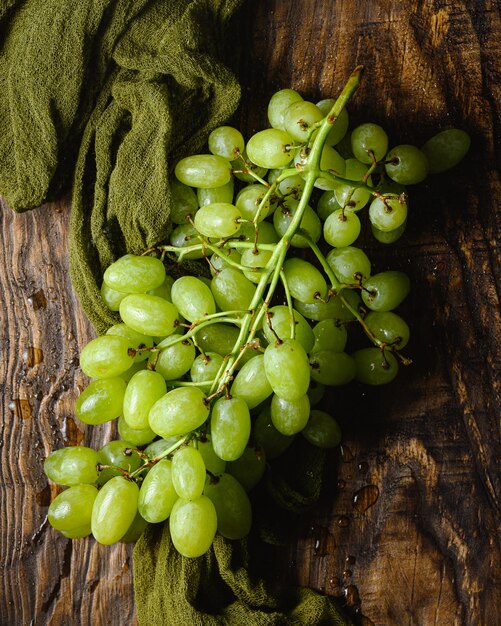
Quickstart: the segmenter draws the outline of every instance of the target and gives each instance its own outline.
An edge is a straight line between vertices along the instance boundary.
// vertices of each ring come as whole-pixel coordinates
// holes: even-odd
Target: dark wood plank
[[[414,335],[408,350],[415,363],[385,390],[364,390],[355,386],[334,396],[335,407],[346,437],[330,493],[308,520],[284,564],[300,582],[340,596],[364,624],[387,625],[491,626],[500,623],[501,607],[500,494],[499,365],[501,334],[499,319],[500,182],[496,166],[500,147],[500,10],[495,1],[423,0],[362,2],[301,0],[291,3],[261,0],[246,5],[240,27],[244,44],[239,64],[244,90],[241,124],[250,131],[264,126],[266,99],[278,88],[293,86],[313,100],[337,94],[352,67],[361,62],[367,67],[363,86],[350,109],[354,121],[374,120],[386,126],[394,142],[422,142],[439,128],[455,124],[472,132],[473,144],[469,159],[456,170],[412,191],[412,211],[406,236],[394,249],[384,249],[366,240],[377,268],[398,267],[411,274],[415,286],[406,310]],[[4,306],[0,308],[2,409],[0,498],[4,515],[0,516],[0,620],[1,624],[134,624],[130,549],[120,545],[109,549],[88,541],[66,542],[44,522],[49,500],[55,493],[42,474],[43,457],[53,448],[79,442],[98,446],[110,435],[108,426],[86,430],[72,418],[74,401],[84,381],[76,366],[79,349],[93,334],[71,290],[68,275],[68,201],[62,201],[19,217],[1,207],[0,288]]]

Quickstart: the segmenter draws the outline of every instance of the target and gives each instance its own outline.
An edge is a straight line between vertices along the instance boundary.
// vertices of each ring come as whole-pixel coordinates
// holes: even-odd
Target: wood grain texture
[[[337,94],[354,65],[366,65],[364,84],[349,110],[354,123],[371,120],[385,125],[393,143],[421,143],[440,128],[456,125],[468,130],[474,139],[470,156],[460,167],[411,191],[412,208],[407,233],[398,245],[389,249],[364,240],[377,269],[398,268],[410,274],[415,287],[405,309],[414,335],[407,351],[415,362],[389,388],[370,390],[355,386],[333,395],[333,408],[344,428],[344,450],[332,472],[332,487],[306,522],[297,543],[284,557],[283,569],[299,582],[339,596],[360,624],[383,626],[496,626],[501,624],[501,522],[500,349],[500,182],[499,178],[501,81],[501,22],[499,5],[492,1],[428,0],[249,1],[237,26],[243,47],[238,66],[244,89],[240,123],[250,132],[265,125],[265,101],[276,89],[292,86],[314,101]],[[104,548],[90,541],[68,542],[50,529],[45,520],[48,503],[55,492],[42,474],[43,457],[53,448],[76,443],[98,446],[110,437],[109,425],[86,429],[74,419],[74,401],[84,380],[77,367],[78,350],[93,334],[73,295],[68,276],[68,202],[64,200],[17,217],[2,205],[0,260],[0,382],[2,389],[0,560],[0,625],[134,625],[130,547]]]

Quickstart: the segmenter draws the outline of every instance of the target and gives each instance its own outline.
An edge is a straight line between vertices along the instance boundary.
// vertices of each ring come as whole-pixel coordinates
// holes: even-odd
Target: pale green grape
[[[307,393],[310,380],[310,375],[308,359],[307,355],[304,349],[297,340],[288,339],[279,344],[271,343],[267,346],[264,355],[264,362],[266,375],[271,386],[276,395],[287,400],[292,401],[297,400]]]
[[[367,326],[375,336],[379,340],[400,350],[406,346],[409,340],[410,330],[406,322],[399,316],[392,312],[386,312],[372,311],[365,317],[364,321]]]
[[[386,271],[374,275],[365,281],[363,284],[362,298],[364,303],[369,309],[377,311],[390,311],[400,305],[410,292],[410,281],[407,275],[398,271]]]
[[[130,451],[134,449],[134,443],[123,440],[113,440],[101,448],[98,452],[99,463],[106,466],[113,466],[113,468],[104,469],[99,472],[98,482],[101,486],[113,477],[123,475],[117,467],[130,473],[138,469],[142,464],[142,460],[136,451]]]
[[[215,300],[220,309],[224,311],[226,310],[247,311],[254,296],[256,287],[252,282],[247,279],[244,275],[234,268],[229,267],[224,269],[212,279],[211,290]]]
[[[147,366],[147,361],[142,361],[140,362],[134,362],[132,366],[122,374],[121,373],[120,377],[124,382],[128,383],[133,376],[139,371],[145,370]]]
[[[281,181],[278,185],[278,190],[281,194],[285,196],[292,195],[295,199],[299,199],[305,185],[305,179],[299,174],[295,174],[297,175],[290,176]]]
[[[172,335],[161,342],[164,346],[158,355],[152,355],[150,358],[150,363],[155,365],[155,370],[166,380],[177,380],[190,370],[196,355],[196,352],[193,344],[188,338],[178,342],[178,337]]]
[[[331,250],[326,257],[327,262],[334,272],[337,278],[341,283],[350,284],[357,284],[360,280],[369,278],[371,274],[371,262],[363,250],[357,247],[351,246],[347,246]]]
[[[231,395],[244,400],[250,410],[258,405],[271,395],[273,391],[265,372],[264,355],[260,354],[244,364],[236,376],[230,390]]]
[[[350,321],[356,318],[344,304],[342,298],[344,298],[354,309],[358,309],[361,302],[360,297],[356,291],[344,289],[342,293],[334,297],[329,298],[328,302],[317,301],[313,303],[304,303],[299,300],[294,301],[294,306],[305,318],[317,321],[321,321],[327,319],[332,319],[344,321]]]
[[[123,404],[123,416],[129,427],[133,429],[145,429],[149,428],[149,422],[148,418],[150,409],[166,392],[166,386],[165,381],[161,374],[157,372],[149,370],[144,370],[136,373],[129,382],[126,389]]]
[[[213,276],[221,270],[226,267],[230,267],[232,262],[239,264],[241,259],[241,254],[234,248],[227,249],[221,250],[219,254],[213,254],[210,259],[210,271]]]
[[[359,236],[361,229],[361,225],[360,220],[354,212],[347,210],[339,209],[328,216],[324,222],[323,233],[325,241],[332,246],[338,247],[351,245]]]
[[[195,448],[187,446],[176,451],[172,460],[172,482],[175,490],[178,496],[186,500],[195,500],[201,496],[204,489],[206,476],[206,467],[201,453]]]
[[[224,238],[233,236],[239,231],[240,227],[241,214],[237,207],[228,203],[219,202],[201,207],[195,215],[194,221],[194,225],[198,232],[207,237],[212,238]]]
[[[241,263],[245,268],[250,268],[243,271],[245,277],[252,282],[257,284],[261,279],[263,272],[273,253],[268,250],[261,250],[257,252],[251,248],[247,248],[243,253],[241,259]],[[268,281],[271,279],[271,274]]]
[[[106,332],[106,334],[120,336],[124,337],[128,340],[129,346],[137,350],[141,348],[149,348],[153,346],[153,337],[145,335],[134,330],[123,323],[112,325]],[[148,359],[149,353],[147,350],[137,353],[134,358],[135,363],[141,362]]]
[[[281,207],[276,210],[273,216],[273,224],[276,231],[280,238],[284,236],[296,212],[299,205],[298,201],[290,197],[283,202]],[[319,240],[322,232],[322,226],[320,220],[314,210],[308,205],[303,214],[300,224],[300,229],[315,242]],[[291,245],[298,248],[309,248],[308,241],[298,232],[291,238]]]
[[[384,355],[380,349],[375,347],[360,349],[352,354],[356,365],[356,376],[357,380],[365,384],[372,385],[380,385],[389,383],[395,378],[398,372],[398,362],[391,352],[385,350]]]
[[[193,382],[198,383],[209,381],[213,381],[218,373],[223,363],[223,358],[221,355],[214,352],[207,352],[196,357],[190,369],[190,377]]]
[[[90,383],[85,390],[81,393],[76,402],[76,416],[84,423],[95,425],[107,422],[116,418],[122,414],[124,397],[126,389],[126,383],[122,378],[116,377],[115,378],[99,379]]]
[[[354,211],[358,211],[365,206],[371,197],[371,193],[367,189],[361,188],[356,188],[347,183],[339,183],[334,184],[335,196],[337,201],[341,207],[346,207]],[[355,159],[347,159],[344,178],[356,182],[364,183],[363,179],[366,175],[368,168],[367,166]],[[369,187],[373,186],[370,176],[365,183]]]
[[[306,142],[308,133],[313,125],[323,119],[323,113],[315,104],[305,101],[298,101],[290,105],[284,113],[283,122],[284,129],[295,139],[300,142]]]
[[[153,466],[145,477],[139,491],[138,502],[138,510],[142,517],[150,523],[158,523],[163,521],[168,518],[178,497],[173,484],[172,476],[173,470],[171,461],[167,459],[162,459]]]
[[[215,508],[211,500],[204,495],[196,500],[190,502],[179,498],[174,505],[170,517],[170,532],[173,543],[177,551],[183,556],[193,558],[198,557],[207,552],[213,541],[217,528],[217,517]]]
[[[231,177],[231,166],[228,160],[220,156],[212,155],[193,155],[180,160],[175,167],[175,175],[179,181],[191,187],[200,188],[206,188],[219,187],[228,183]]]
[[[396,182],[405,185],[416,184],[424,180],[428,174],[429,167],[427,158],[424,153],[415,146],[404,144],[394,147],[387,155],[385,169],[389,177]]]
[[[198,231],[190,224],[180,224],[172,232],[170,236],[170,244],[175,247],[184,248],[200,244],[199,235]],[[204,254],[201,250],[194,250],[189,252],[183,253],[183,259],[198,259],[203,258]]]
[[[217,514],[217,530],[225,538],[234,540],[241,539],[246,536],[250,531],[252,523],[252,513],[251,504],[245,491],[236,478],[229,474],[224,474],[213,481],[209,479],[205,488],[204,493],[213,503]]]
[[[219,187],[209,188],[201,188],[197,189],[197,198],[199,206],[202,207],[210,204],[219,203],[232,203],[234,194],[234,181],[232,177],[228,183]]]
[[[103,282],[101,286],[101,296],[104,302],[111,311],[118,312],[121,301],[129,294],[117,291],[112,289],[107,285]]]
[[[168,449],[175,445],[180,439],[179,435],[165,439],[162,438],[154,441],[145,448],[144,453],[148,459],[155,459]]]
[[[321,350],[311,354],[310,358],[311,372],[311,378],[322,384],[329,386],[340,386],[349,383],[355,377],[356,369],[355,364],[352,357],[345,352],[335,352],[328,350]]]
[[[140,333],[152,336],[156,336],[165,337],[173,333],[176,329],[178,314],[178,310],[172,303],[167,301],[160,297],[146,294],[129,295],[121,302],[120,309],[120,315],[125,324]]]
[[[375,239],[381,243],[386,244],[390,244],[395,242],[401,237],[405,230],[406,226],[406,221],[401,226],[394,230],[390,231],[382,231],[376,228],[371,223],[371,230],[373,235]]]
[[[334,190],[329,190],[323,192],[318,201],[316,209],[318,215],[323,222],[328,218],[328,216],[342,208],[337,201]]]
[[[237,159],[232,161],[231,164],[232,170],[236,178],[241,181],[248,183],[254,183],[256,180],[252,174],[248,173],[250,171],[261,178],[265,177],[267,173],[267,169],[259,166],[250,161],[247,156],[246,150],[245,149],[241,156]]]
[[[369,216],[371,223],[379,230],[385,232],[393,231],[401,226],[406,222],[407,216],[407,203],[401,197],[389,196],[384,196],[384,200],[377,196],[372,202],[369,209]]]
[[[247,220],[252,220],[254,219],[266,192],[267,188],[260,183],[255,183],[244,187],[238,194],[235,201],[235,205],[239,210],[243,218]],[[259,213],[258,220],[260,222],[270,214],[271,210],[270,202],[268,198],[262,205]]]
[[[170,218],[173,224],[184,224],[189,221],[189,217],[193,218],[199,206],[196,194],[191,187],[187,186],[175,179],[170,181],[171,203],[171,207]]]
[[[165,269],[162,261],[156,258],[148,256],[127,255],[122,257],[108,267],[104,273],[103,279],[107,286],[116,291],[127,293],[142,293],[155,288],[161,285],[165,278]]]
[[[327,291],[327,284],[321,272],[314,266],[308,262],[298,258],[288,258],[283,265],[283,270],[292,297],[301,302],[309,304],[316,303],[321,298],[325,298]]]
[[[46,459],[44,463],[44,472],[51,481],[61,485],[71,486],[81,484],[91,484],[96,482],[98,477],[97,469],[98,457],[98,453],[94,450],[90,448],[82,446],[73,446],[53,451]]]
[[[143,446],[151,442],[157,435],[148,427],[140,429],[134,429],[127,423],[123,417],[120,417],[118,421],[118,431],[120,438],[136,446]]]
[[[333,448],[339,445],[341,438],[341,432],[339,426],[335,420],[326,412],[313,409],[311,413],[307,426],[302,430],[302,434],[306,439],[311,444],[321,448]]]
[[[252,490],[260,481],[264,474],[266,467],[266,455],[263,447],[258,444],[247,447],[240,458],[227,464],[227,473],[235,477],[246,491]]]
[[[273,244],[278,242],[279,238],[272,224],[266,221],[263,221],[258,224],[257,231],[258,234],[257,239],[257,244]],[[243,223],[239,232],[239,236],[242,240],[254,242],[256,238],[256,230],[253,224]]]
[[[229,398],[221,397],[213,405],[211,417],[211,432],[212,444],[215,452],[222,460],[231,461],[238,459],[242,454],[246,447],[249,439],[251,429],[251,425],[249,409],[246,403],[243,399],[236,397]]]
[[[371,164],[375,161],[381,161],[384,157],[388,149],[388,136],[382,127],[373,123],[365,123],[355,128],[351,134],[351,146],[354,156],[361,162],[367,164]]]
[[[287,306],[277,305],[269,309],[267,318],[263,322],[263,329],[265,337],[269,343],[275,342],[277,335],[282,341],[292,337],[292,330],[291,325],[293,325],[294,331],[294,338],[302,345],[306,352],[310,352],[314,343],[314,338],[313,331],[304,317],[297,311],[293,309],[292,314]],[[270,327],[270,323],[273,330],[273,332]]]
[[[208,144],[210,152],[231,161],[244,151],[245,143],[242,134],[236,129],[230,126],[220,126],[211,132],[208,139]]]
[[[134,356],[129,354],[130,344],[126,338],[120,336],[104,335],[91,340],[83,349],[80,354],[80,366],[84,373],[93,378],[113,378],[118,376],[127,370],[133,364]],[[138,296],[128,296],[120,305],[122,307],[127,298],[135,298]]]
[[[190,432],[202,425],[206,420],[209,414],[209,409],[205,401],[205,395],[198,387],[180,387],[169,392],[157,401],[150,410],[149,417],[150,428],[160,436],[166,438]]]
[[[283,89],[273,94],[269,102],[268,109],[268,119],[272,127],[278,129],[285,130],[284,123],[284,116],[287,109],[294,103],[303,101],[303,99],[299,93],[291,89]]]
[[[247,144],[247,154],[250,160],[257,165],[268,169],[284,167],[292,160],[293,156],[291,151],[291,147],[294,142],[293,137],[285,131],[271,128],[259,132],[253,135],[249,140]]]
[[[343,138],[348,130],[349,118],[346,108],[343,108],[338,116],[327,137],[326,143],[331,146],[338,144]],[[323,115],[327,116],[335,103],[335,99],[324,99],[315,105],[321,110]]]
[[[198,450],[200,453],[204,462],[206,469],[214,475],[222,474],[226,469],[227,463],[216,455],[210,438],[207,435],[204,440],[198,440]]]
[[[211,315],[216,312],[215,302],[209,287],[196,277],[190,276],[183,276],[175,281],[172,287],[171,294],[173,303],[177,308],[180,314],[189,322],[193,322],[200,319],[206,315]]]
[[[456,165],[464,158],[470,147],[471,141],[469,135],[464,131],[459,129],[451,128],[438,133],[428,140],[421,149],[428,161],[430,173],[434,174],[444,172],[450,169]]]
[[[120,543],[135,543],[141,536],[148,526],[148,522],[137,512],[135,517],[133,521],[124,535],[120,539]]]
[[[53,528],[62,532],[67,536],[74,539],[84,537],[91,533],[91,519],[93,506],[98,492],[94,486],[87,484],[73,486],[59,494],[52,502],[49,507],[47,515],[49,522]]]
[[[310,402],[307,394],[293,401],[286,400],[276,395],[273,396],[270,407],[272,423],[279,432],[285,435],[293,435],[299,432],[305,427],[309,417],[310,411]]]
[[[268,459],[274,459],[284,452],[293,442],[295,436],[286,436],[279,432],[272,423],[269,406],[261,412],[256,419],[253,426],[253,435],[257,443],[262,446]]]
[[[321,351],[322,350],[328,350],[332,352],[342,352],[345,350],[347,339],[347,333],[346,326],[338,323],[333,319],[327,319],[318,322],[313,328],[313,333],[315,342],[311,350],[307,351],[312,353]]]
[[[130,527],[137,513],[137,503],[139,490],[136,483],[128,480],[121,476],[114,476],[101,489],[96,496],[92,510],[91,527],[94,538],[101,544],[110,545],[120,540]]]
[[[343,177],[346,171],[346,163],[342,156],[333,148],[326,144],[323,148],[320,161],[320,170],[326,172],[330,172],[335,175]],[[334,188],[336,183],[329,178],[321,176],[319,176],[314,183],[315,187],[322,190],[331,190]],[[307,166],[305,171],[307,171]]]

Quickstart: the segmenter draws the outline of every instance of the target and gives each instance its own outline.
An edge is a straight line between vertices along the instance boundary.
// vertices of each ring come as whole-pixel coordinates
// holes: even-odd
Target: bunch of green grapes
[[[92,381],[77,400],[76,415],[84,423],[94,425],[117,419],[120,438],[96,451],[82,446],[65,448],[48,455],[44,470],[51,481],[69,487],[54,499],[48,513],[50,524],[71,539],[91,534],[102,544],[136,540],[148,523],[168,522],[174,546],[183,555],[194,558],[208,551],[216,532],[231,540],[245,537],[251,528],[252,514],[248,493],[262,478],[267,462],[281,454],[299,434],[321,449],[339,445],[341,431],[334,417],[318,407],[326,387],[344,386],[355,379],[372,386],[391,382],[406,359],[400,353],[409,340],[409,325],[394,311],[408,295],[411,281],[400,271],[373,272],[369,258],[355,243],[362,227],[358,214],[367,204],[373,236],[385,243],[396,241],[405,227],[408,205],[406,186],[421,182],[428,173],[447,170],[459,161],[470,146],[467,134],[455,129],[439,133],[422,148],[402,144],[389,150],[387,133],[375,123],[362,124],[349,133],[346,103],[359,84],[357,69],[336,101],[308,102],[290,88],[274,94],[267,109],[271,128],[255,133],[245,145],[241,132],[225,125],[211,132],[207,154],[189,156],[177,164],[172,185],[172,231],[170,242],[140,256],[125,255],[105,271],[101,295],[109,308],[123,320],[83,347],[79,365]],[[174,279],[165,272],[165,256],[176,260],[201,259],[209,265],[212,279],[187,275]],[[362,327],[368,346],[347,353],[348,327]]]

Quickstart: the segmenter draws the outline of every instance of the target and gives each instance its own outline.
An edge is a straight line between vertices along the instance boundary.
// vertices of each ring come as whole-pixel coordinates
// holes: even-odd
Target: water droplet
[[[339,489],[344,489],[346,486],[346,481],[342,479],[340,479],[337,481],[337,485]]]
[[[343,593],[347,605],[351,607],[355,606],[360,604],[360,598],[359,594],[358,589],[355,585],[349,585],[344,588]]]
[[[346,516],[342,515],[338,517],[337,523],[339,527],[345,528],[349,526],[350,522],[349,518]]]
[[[358,469],[360,473],[364,474],[368,472],[369,467],[368,463],[364,461],[365,462],[360,462],[358,465]]]
[[[47,299],[43,290],[40,289],[31,295],[28,299],[28,303],[32,306],[35,311],[45,308],[47,305]]]
[[[32,415],[32,407],[27,399],[21,399],[17,398],[12,400],[9,404],[9,409],[14,412],[15,417],[20,417],[24,419],[29,419]]]
[[[317,525],[311,526],[311,530],[314,540],[314,548],[313,548],[315,556],[323,557],[334,552],[335,546],[334,536],[325,527]]]
[[[24,351],[23,356],[23,360],[26,364],[30,368],[35,366],[39,364],[43,361],[43,351],[39,348],[33,347],[29,347]]]
[[[354,457],[353,453],[349,447],[343,444],[340,447],[340,449],[342,461],[346,463],[352,461]]]
[[[379,496],[379,488],[375,485],[366,485],[356,492],[353,497],[353,508],[358,512],[362,513],[375,504]]]
[[[84,434],[77,426],[75,420],[71,417],[66,417],[62,426],[61,430],[65,444],[66,445],[78,445],[82,442],[84,438]]]
[[[351,556],[346,557],[345,561],[346,565],[350,566],[354,565],[356,561],[356,557],[349,555]]]

